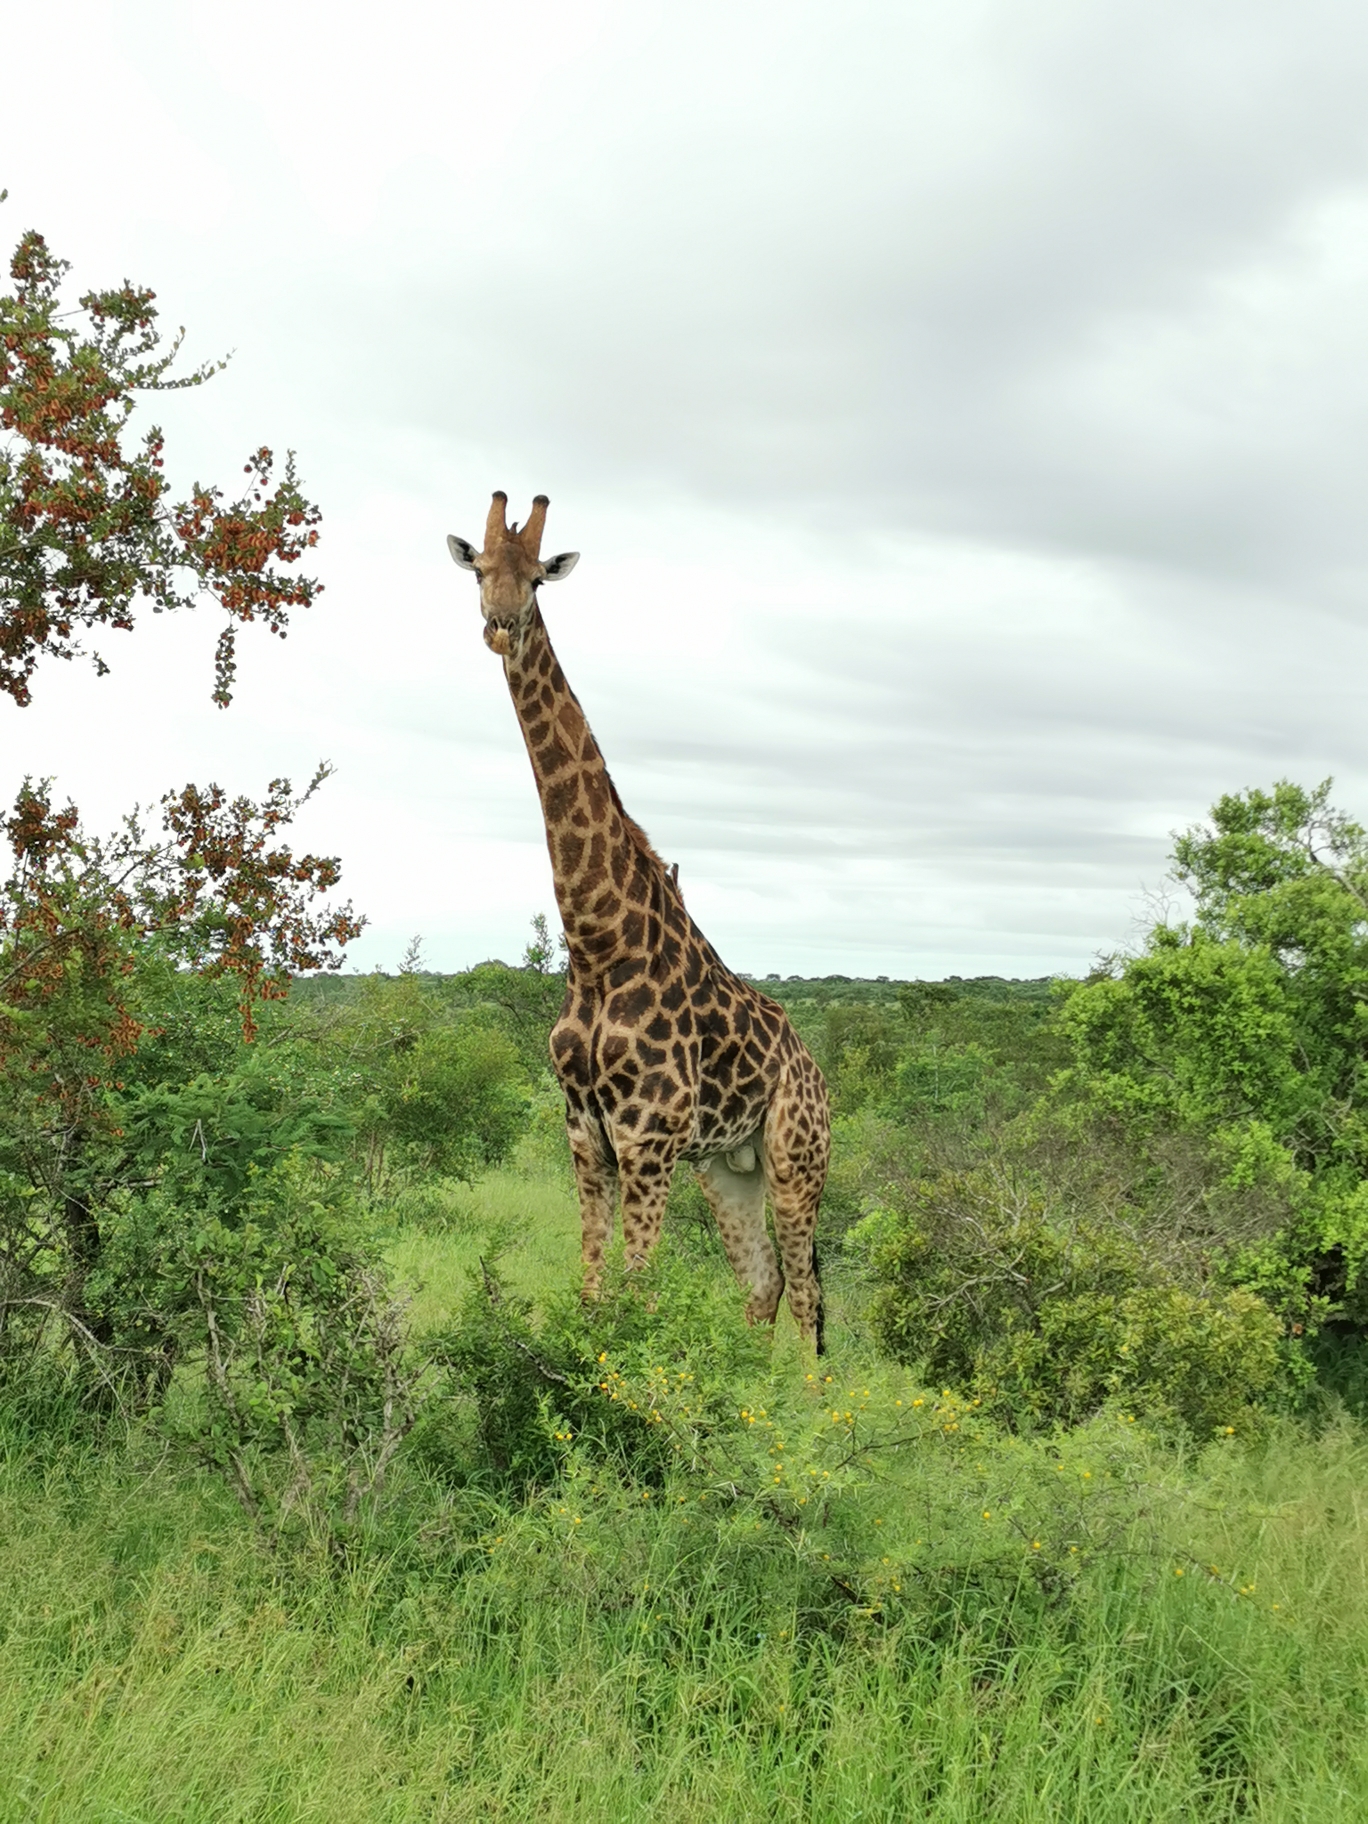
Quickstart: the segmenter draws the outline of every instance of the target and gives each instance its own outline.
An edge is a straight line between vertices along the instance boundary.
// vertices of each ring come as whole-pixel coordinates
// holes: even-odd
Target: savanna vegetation
[[[0,1536],[8,1594],[0,1643],[4,1816],[71,1819],[623,1816],[1354,1818],[1368,1795],[1368,1440],[1362,1427],[1357,988],[1368,842],[1317,793],[1287,787],[1226,800],[1176,851],[1193,907],[1081,983],[771,981],[821,1059],[834,1089],[837,1157],[823,1223],[832,1348],[815,1361],[784,1321],[774,1339],[751,1332],[696,1190],[682,1173],[655,1264],[586,1310],[577,1293],[577,1217],[544,1042],[562,987],[543,925],[521,965],[428,974],[415,947],[398,976],[329,976],[245,1003],[209,866],[174,891],[176,846],[96,844],[31,788],[9,824],[18,857],[5,902],[0,1238]]]
[[[48,782],[28,781],[5,821],[12,859],[0,916],[0,1819],[50,1821],[764,1818],[1359,1820],[1368,1810],[1368,1433],[1364,1429],[1368,1232],[1368,836],[1328,796],[1286,784],[1227,798],[1174,849],[1176,907],[1083,982],[769,980],[830,1078],[836,1153],[822,1221],[829,1355],[811,1358],[788,1325],[752,1333],[696,1188],[681,1174],[655,1261],[587,1307],[578,1297],[578,1219],[545,1039],[563,989],[544,920],[521,961],[435,976],[415,943],[397,976],[337,973],[360,919],[330,898],[340,865],[285,841],[306,793],[275,780],[260,801],[190,784],[100,837]],[[148,599],[225,508],[163,503],[158,442],[121,454],[131,391],[163,380],[147,292],[89,293],[76,320],[56,309],[61,270],[28,235],[0,306],[5,687],[22,702],[36,661]],[[221,546],[246,594],[206,561],[176,588],[217,590],[236,621],[288,604],[280,570],[307,548],[312,508],[281,496],[232,508]]]

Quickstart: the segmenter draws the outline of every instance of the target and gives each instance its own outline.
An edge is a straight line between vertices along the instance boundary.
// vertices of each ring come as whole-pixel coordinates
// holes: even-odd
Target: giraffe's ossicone
[[[618,1197],[628,1265],[643,1263],[659,1237],[673,1169],[681,1158],[695,1166],[737,1278],[748,1293],[746,1313],[750,1322],[773,1322],[784,1289],[800,1333],[822,1347],[822,1303],[813,1239],[830,1153],[829,1101],[822,1074],[779,1006],[727,969],[685,909],[676,878],[623,807],[585,716],[554,654],[538,604],[537,589],[570,573],[579,554],[539,557],[548,499],[538,495],[524,529],[506,525],[506,495],[493,496],[482,551],[453,536],[447,540],[453,559],[478,577],[486,643],[500,656],[539,792],[568,954],[567,993],[551,1038],[552,1063],[563,1089],[581,1210],[586,1289],[597,1288]],[[765,1226],[767,1192],[779,1258]]]

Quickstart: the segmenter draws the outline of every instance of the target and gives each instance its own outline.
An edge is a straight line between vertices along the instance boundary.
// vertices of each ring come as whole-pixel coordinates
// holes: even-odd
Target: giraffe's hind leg
[[[767,1115],[764,1142],[764,1166],[790,1310],[802,1336],[814,1343],[818,1355],[823,1352],[823,1301],[816,1260],[815,1237],[818,1213],[829,1161],[830,1147],[829,1108],[825,1085],[811,1060],[804,1057],[801,1067],[786,1077]]]
[[[785,1284],[765,1224],[765,1175],[756,1159],[754,1147],[747,1147],[742,1153],[715,1157],[698,1168],[698,1179],[712,1210],[730,1263],[741,1287],[749,1293],[745,1315],[750,1323],[773,1323]],[[749,1170],[737,1171],[729,1160],[741,1163],[747,1153],[752,1163]]]

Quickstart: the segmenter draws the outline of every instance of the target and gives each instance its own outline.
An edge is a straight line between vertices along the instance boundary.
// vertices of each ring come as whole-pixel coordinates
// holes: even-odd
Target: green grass
[[[444,1184],[423,1226],[400,1225],[386,1252],[399,1284],[411,1299],[410,1320],[420,1334],[443,1321],[462,1300],[471,1274],[483,1260],[497,1259],[511,1286],[530,1297],[566,1278],[579,1258],[580,1228],[576,1196],[568,1179],[499,1173],[472,1187]]]
[[[572,1453],[562,1480],[516,1499],[487,1481],[444,1477],[417,1448],[395,1476],[391,1505],[343,1557],[299,1540],[273,1550],[255,1535],[219,1482],[166,1458],[152,1438],[32,1437],[13,1418],[0,1446],[0,1819],[70,1824],[471,1819],[1039,1821],[1360,1820],[1368,1815],[1368,1439],[1348,1418],[1319,1433],[1277,1424],[1255,1445],[1226,1441],[1194,1455],[1106,1421],[1048,1448],[977,1433],[932,1398],[918,1412],[925,1443],[834,1495],[805,1534],[693,1471],[647,1482]],[[574,1200],[559,1183],[504,1175],[454,1199],[441,1229],[400,1230],[390,1250],[424,1328],[436,1327],[465,1295],[470,1267],[499,1240],[506,1279],[531,1296],[564,1284],[577,1252]],[[792,1338],[780,1341],[765,1389],[797,1459],[821,1449],[832,1411],[857,1406],[876,1427],[914,1398],[908,1378],[873,1362],[848,1330],[818,1383]],[[1087,1508],[1120,1528],[1067,1585],[1038,1577],[1032,1528],[1068,1571],[1067,1537]],[[860,1587],[858,1602],[836,1585],[824,1552]]]

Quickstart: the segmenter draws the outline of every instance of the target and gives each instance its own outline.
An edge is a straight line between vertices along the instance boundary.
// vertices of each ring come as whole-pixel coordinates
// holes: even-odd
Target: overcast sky
[[[26,773],[53,774],[96,826],[192,777],[257,795],[273,775],[338,767],[299,836],[344,859],[344,887],[373,920],[352,961],[392,967],[415,932],[437,968],[520,954],[533,911],[554,909],[536,798],[498,662],[482,645],[475,585],[445,555],[447,531],[479,539],[490,490],[551,495],[547,550],[580,549],[580,568],[545,599],[548,625],[628,807],[679,871],[690,909],[733,966],[760,973],[1067,974],[1134,938],[1144,892],[1164,876],[1169,839],[1227,789],[1334,774],[1342,806],[1368,818],[1368,106],[1368,14],[1356,4],[827,0],[575,0],[517,5],[77,4],[6,15],[0,242],[39,227],[84,285],[148,283],[195,361],[234,350],[230,368],[203,391],[157,399],[175,481],[234,481],[250,448],[291,446],[326,517],[318,567],[327,591],[284,644],[247,630],[233,709],[212,707],[213,609],[99,641],[114,675],[48,662],[25,712],[0,701],[0,794]]]

